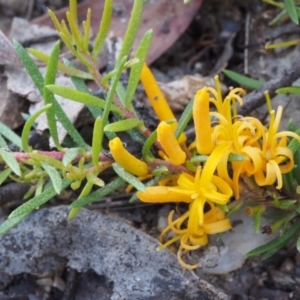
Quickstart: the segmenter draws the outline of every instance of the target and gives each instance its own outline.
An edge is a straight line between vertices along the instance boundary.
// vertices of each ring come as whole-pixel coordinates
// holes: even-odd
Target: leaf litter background
[[[174,255],[168,251],[156,252],[158,231],[166,224],[166,216],[171,206],[165,207],[141,204],[129,205],[127,196],[121,193],[94,204],[82,211],[78,217],[71,221],[66,221],[67,205],[77,196],[74,192],[68,191],[51,201],[48,207],[35,213],[6,235],[0,239],[0,299],[252,299],[300,299],[300,257],[293,242],[267,261],[261,261],[257,258],[249,259],[243,264],[243,259],[235,260],[227,254],[235,249],[226,248],[230,237],[220,241],[212,241],[211,245],[189,259],[200,260],[204,268],[193,272],[185,271],[180,268]],[[151,1],[145,9],[140,33],[152,27],[156,30],[148,60],[172,107],[180,113],[195,90],[206,84],[212,84],[212,76],[227,68],[267,82],[272,79],[280,78],[286,69],[295,68],[294,80],[299,77],[299,47],[285,48],[270,52],[264,50],[264,43],[299,38],[299,27],[288,21],[272,29],[267,24],[278,11],[257,0],[247,4],[237,1],[205,1],[191,0],[190,6],[183,6],[181,0],[168,1]],[[1,48],[0,53],[1,74],[0,91],[0,119],[18,132],[22,129],[23,120],[21,112],[33,112],[39,105],[39,95],[20,67],[5,36],[14,37],[28,47],[38,47],[48,52],[57,38],[56,32],[44,26],[51,24],[45,13],[46,6],[56,9],[62,8],[68,1],[58,0],[48,1],[38,0],[0,1]],[[0,200],[3,218],[20,203],[29,186],[9,183],[0,188]],[[111,50],[117,48],[132,1],[116,1],[113,28],[108,42]],[[72,102],[73,120],[88,141],[92,131],[92,120],[83,107],[79,106],[75,110]],[[273,102],[275,107],[280,103],[286,108],[284,114],[285,122],[291,117],[299,123],[299,97],[290,97],[279,96]],[[148,111],[144,95],[141,90],[137,97],[136,105],[150,126],[155,124],[155,118]],[[93,23],[97,30],[101,1],[82,1],[80,12],[85,18],[86,7],[93,7]],[[45,149],[49,148],[47,135],[32,131],[32,143],[36,148]],[[115,53],[108,49],[99,58],[99,68],[108,69]],[[238,269],[221,275],[210,275],[212,268],[225,262],[227,270]],[[233,224],[235,233],[241,233],[243,224],[249,223],[237,215]],[[242,234],[248,240],[255,238],[250,223]],[[264,119],[266,110],[263,106],[251,112]],[[223,77],[224,90],[235,83]],[[37,129],[46,129],[42,118],[37,125]],[[236,250],[247,242],[240,239],[240,244],[233,244]],[[38,17],[30,25],[25,21]],[[60,77],[64,84],[68,84],[67,79]],[[259,233],[263,240],[269,238]]]

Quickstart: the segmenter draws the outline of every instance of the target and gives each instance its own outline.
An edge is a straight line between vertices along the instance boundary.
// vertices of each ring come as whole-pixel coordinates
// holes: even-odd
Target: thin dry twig
[[[247,115],[259,107],[265,104],[265,97],[264,92],[269,91],[270,96],[273,97],[276,95],[275,91],[279,88],[289,86],[300,77],[300,60],[296,61],[290,69],[285,69],[280,77],[270,80],[265,84],[260,89],[253,91],[244,97],[244,106],[240,107],[238,113],[242,115]]]

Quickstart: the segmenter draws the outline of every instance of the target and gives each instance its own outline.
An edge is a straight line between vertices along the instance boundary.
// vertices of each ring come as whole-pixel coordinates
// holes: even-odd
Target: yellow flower
[[[146,163],[138,159],[125,149],[122,142],[121,142],[120,138],[117,137],[109,141],[109,146],[111,154],[116,162],[127,171],[137,176],[145,176],[149,173],[149,169]]]
[[[257,184],[260,186],[272,185],[277,179],[277,184],[276,188],[281,189],[283,184],[282,181],[282,174],[287,173],[292,170],[294,166],[294,162],[293,155],[291,151],[287,146],[287,141],[286,137],[288,136],[292,137],[296,139],[300,142],[300,138],[297,134],[293,132],[287,131],[278,132],[283,110],[282,106],[279,106],[276,115],[274,109],[270,113],[270,118],[269,129],[264,132],[262,139],[262,149],[261,151],[262,163],[258,169],[254,174],[254,178]]]
[[[214,175],[214,173],[219,162],[222,158],[223,153],[230,148],[230,143],[224,143],[218,146],[217,146],[207,160],[203,169],[203,171],[199,165],[195,177],[186,173],[182,173],[177,180],[178,185],[174,187],[163,186],[146,187],[146,193],[138,192],[137,195],[140,200],[144,202],[162,203],[171,202],[182,202],[191,203],[188,224],[189,232],[197,234],[199,225],[203,225],[204,219],[204,205],[206,201],[209,201],[220,204],[226,204],[232,195],[232,190],[228,184],[224,180],[219,177]]]

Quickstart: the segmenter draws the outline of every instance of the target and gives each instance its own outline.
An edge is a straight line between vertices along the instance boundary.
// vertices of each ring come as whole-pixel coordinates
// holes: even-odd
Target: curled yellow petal
[[[186,159],[186,154],[181,148],[178,141],[176,139],[173,132],[171,125],[166,123],[167,122],[162,121],[158,126],[157,128],[157,132],[158,140],[162,146],[162,147],[168,156],[170,161],[175,165],[180,165],[184,163]]]
[[[206,234],[214,234],[226,231],[232,228],[231,227],[230,219],[227,218],[220,221],[212,223],[207,223],[203,224],[203,228],[204,228]]]
[[[204,236],[200,236],[190,235],[189,238],[190,243],[195,246],[195,245],[204,246],[208,244],[208,238],[207,234],[202,235]]]
[[[138,159],[125,149],[122,142],[117,136],[116,138],[115,138],[109,142],[109,146],[111,154],[116,162],[127,171],[137,176],[145,176],[149,173],[149,169],[146,163]]]
[[[212,129],[210,120],[209,109],[209,94],[207,88],[203,88],[197,92],[194,100],[193,111],[193,116],[196,135],[196,145],[198,153],[206,155],[211,153],[214,148],[214,145],[212,139]]]
[[[182,258],[182,252],[183,248],[181,245],[178,251],[177,256],[178,261],[183,268],[191,270],[196,268],[199,267],[199,263],[192,265],[190,265],[184,262]]]

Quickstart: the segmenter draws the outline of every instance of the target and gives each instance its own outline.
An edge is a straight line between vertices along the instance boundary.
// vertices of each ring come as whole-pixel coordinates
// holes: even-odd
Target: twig
[[[244,58],[244,74],[248,74],[248,70],[249,54],[249,35],[250,19],[251,19],[250,12],[247,12],[245,26],[245,41]]]
[[[289,69],[285,69],[280,77],[270,80],[263,86],[261,88],[250,93],[244,97],[244,105],[238,109],[238,114],[245,116],[250,113],[257,108],[265,104],[265,97],[264,92],[269,91],[270,96],[274,98],[276,89],[290,85],[300,77],[300,59]]]

